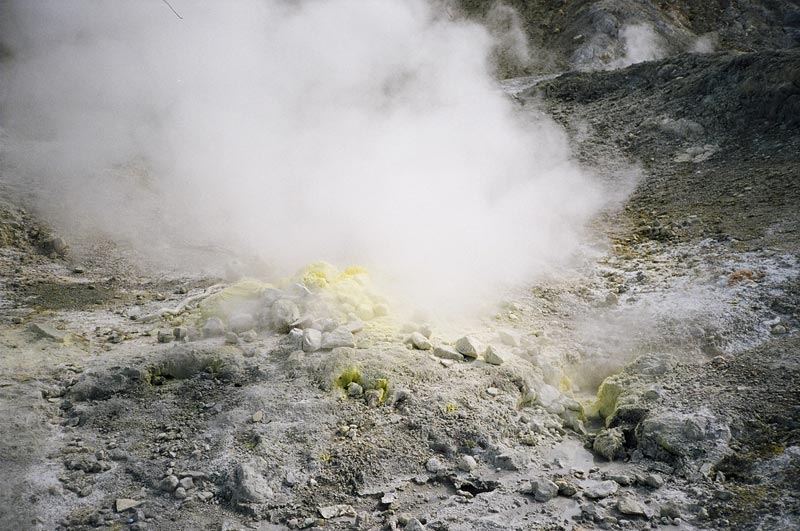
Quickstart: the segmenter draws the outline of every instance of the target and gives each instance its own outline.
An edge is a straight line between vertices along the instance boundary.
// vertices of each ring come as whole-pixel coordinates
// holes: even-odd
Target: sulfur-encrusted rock
[[[593,445],[593,450],[600,455],[611,461],[625,456],[624,444],[625,438],[622,429],[618,427],[616,428],[600,430],[595,438]]]

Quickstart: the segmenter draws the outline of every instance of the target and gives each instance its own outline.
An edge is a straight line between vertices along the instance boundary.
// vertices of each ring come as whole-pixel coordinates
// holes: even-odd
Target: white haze
[[[624,55],[618,59],[609,64],[609,68],[614,69],[622,68],[643,62],[656,60],[662,58],[666,55],[663,41],[650,24],[631,24],[623,27],[619,33],[619,37],[623,45]]]
[[[82,231],[73,237],[101,233],[159,253],[193,244],[217,244],[240,256],[258,255],[282,274],[316,260],[365,265],[417,305],[445,310],[472,307],[504,286],[527,282],[566,264],[577,248],[585,225],[603,204],[600,190],[571,160],[566,137],[554,123],[540,116],[524,115],[497,88],[488,59],[496,44],[482,26],[452,19],[424,0],[237,1],[233,2],[171,1],[184,20],[180,20],[159,0],[108,1],[17,1],[4,5],[2,37],[11,55],[2,68],[2,125],[10,139],[4,154],[38,196],[39,208],[60,230]]]

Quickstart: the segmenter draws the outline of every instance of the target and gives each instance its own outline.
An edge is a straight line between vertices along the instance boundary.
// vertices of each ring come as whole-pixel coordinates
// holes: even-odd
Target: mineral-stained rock
[[[666,412],[645,418],[637,427],[636,434],[639,448],[645,456],[668,461],[677,457],[692,459],[702,459],[713,462],[721,458],[726,452],[731,436],[729,427],[716,419],[710,412],[703,411],[693,414],[685,414],[674,412]]]
[[[302,349],[306,352],[314,352],[320,349],[322,344],[322,334],[320,331],[313,328],[306,328],[303,332]]]
[[[600,455],[611,461],[625,456],[624,444],[625,438],[622,429],[618,427],[616,428],[600,430],[595,439],[593,445],[594,451]]]

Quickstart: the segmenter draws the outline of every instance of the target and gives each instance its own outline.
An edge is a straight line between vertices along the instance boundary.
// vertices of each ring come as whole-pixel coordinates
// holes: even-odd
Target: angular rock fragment
[[[433,346],[429,339],[419,332],[415,332],[410,335],[410,340],[414,348],[420,350],[432,350]]]
[[[484,357],[486,362],[493,365],[500,365],[506,362],[509,358],[509,354],[503,350],[497,347],[490,345],[486,350]]]
[[[318,350],[322,347],[322,332],[313,328],[307,328],[303,331],[302,350],[306,352],[314,352]]]
[[[465,357],[454,349],[448,346],[437,346],[433,352],[434,356],[447,360],[463,361]]]
[[[346,329],[340,327],[330,332],[327,332],[322,335],[321,342],[321,349],[326,350],[343,347],[355,348],[355,341],[352,333]]]
[[[455,350],[466,357],[473,358],[477,358],[481,351],[480,343],[474,338],[470,336],[464,336],[457,341],[455,345]]]

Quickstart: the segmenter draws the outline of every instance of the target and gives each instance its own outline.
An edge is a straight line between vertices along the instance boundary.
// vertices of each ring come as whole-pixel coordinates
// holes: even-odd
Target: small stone
[[[227,332],[225,335],[225,344],[230,345],[236,345],[239,343],[239,339],[236,333],[232,332]]]
[[[404,531],[425,531],[425,527],[419,520],[415,518],[410,518],[404,527]]]
[[[415,349],[422,350],[432,350],[433,346],[429,339],[419,332],[413,332],[410,337],[411,342]]]
[[[433,474],[437,474],[444,471],[446,467],[438,458],[432,456],[426,463],[425,467],[427,471]]]
[[[463,471],[467,472],[471,472],[472,470],[476,469],[478,465],[476,461],[473,456],[467,455],[463,455],[460,459],[458,464],[458,468]]]
[[[558,487],[558,493],[560,496],[569,497],[574,496],[577,492],[577,488],[572,482],[562,479],[555,481],[555,482]]]
[[[300,315],[299,309],[293,301],[286,299],[279,299],[274,302],[271,307],[271,311],[272,325],[275,330],[280,333],[287,333],[291,328],[293,323],[299,319]]]
[[[354,334],[363,331],[364,327],[364,323],[359,320],[353,320],[342,326],[343,328],[350,332]]]
[[[173,475],[168,475],[159,482],[159,489],[166,492],[174,492],[179,485],[179,481],[177,477]]]
[[[349,516],[353,517],[357,514],[351,505],[345,505],[336,505],[324,507],[321,507],[318,509],[321,516],[325,519],[330,519],[338,517]]]
[[[201,491],[196,494],[196,495],[199,500],[203,502],[207,502],[213,498],[213,493],[209,491]]]
[[[176,499],[184,499],[188,496],[187,495],[186,489],[182,487],[178,487],[174,492],[173,494]]]
[[[347,396],[352,397],[358,397],[363,394],[363,390],[362,386],[355,382],[351,382],[347,387]]]
[[[617,508],[619,512],[625,515],[638,516],[645,516],[645,511],[643,506],[637,501],[631,497],[625,496],[618,500],[617,504]]]
[[[780,324],[779,324],[772,327],[771,332],[774,335],[783,335],[787,333],[787,331],[786,327]]]
[[[116,512],[123,512],[140,506],[142,502],[137,500],[125,498],[120,498],[116,500],[115,505]]]
[[[448,368],[455,364],[455,361],[450,359],[440,359],[440,364],[446,368]]]
[[[182,340],[188,337],[188,328],[184,326],[178,326],[173,329],[173,335],[176,340]]]
[[[245,313],[235,315],[229,319],[229,329],[237,334],[245,332],[254,328],[256,324],[253,315]]]
[[[202,328],[202,333],[204,337],[216,337],[221,336],[225,333],[225,329],[224,325],[220,319],[215,317],[210,317],[212,318],[207,319],[205,323]]]
[[[194,488],[194,483],[192,478],[190,477],[186,477],[181,479],[179,483],[180,487],[182,487],[187,491],[193,488]]]
[[[373,408],[378,407],[381,403],[383,396],[383,390],[373,389],[365,391],[364,396],[365,400],[368,407]]]
[[[610,474],[606,476],[606,479],[613,481],[617,483],[622,486],[628,486],[632,485],[635,481],[635,476],[619,473],[617,474]]]
[[[649,474],[644,478],[644,482],[646,485],[656,489],[661,488],[665,483],[662,477],[658,474]]]
[[[396,492],[392,491],[393,492],[388,492],[383,495],[380,502],[383,505],[391,505],[395,503],[397,499],[397,495]]]
[[[477,358],[481,349],[480,344],[477,340],[470,336],[464,336],[457,341],[455,345],[455,350],[466,357],[473,358]]]
[[[498,396],[500,393],[499,389],[498,389],[494,387],[490,387],[486,389],[486,393],[491,396]]]
[[[29,326],[29,330],[34,333],[37,337],[49,339],[58,343],[63,343],[66,339],[68,335],[66,332],[59,331],[54,328],[44,325],[34,323]]]
[[[593,445],[593,450],[610,461],[625,456],[624,444],[625,438],[621,428],[617,427],[616,428],[600,430],[595,438]]]
[[[520,347],[521,343],[521,334],[514,331],[508,330],[500,330],[499,335],[500,341],[504,344],[511,347]]]
[[[355,348],[355,342],[352,332],[340,327],[331,332],[323,333],[321,341],[321,349],[326,350],[343,347]]]
[[[322,332],[313,328],[307,328],[303,331],[302,350],[306,352],[314,352],[320,349],[322,345]]]
[[[433,355],[444,360],[463,361],[465,357],[454,349],[448,346],[438,346],[433,350]]]
[[[258,333],[252,329],[239,334],[241,340],[248,343],[252,343],[258,339]]]
[[[304,330],[312,327],[314,323],[314,318],[310,315],[306,314],[297,319],[296,321],[292,322],[290,326],[293,328],[299,328]]]
[[[600,499],[605,498],[615,493],[618,489],[618,484],[612,481],[605,480],[607,481],[600,481],[584,487],[584,495],[589,498],[594,499]]]
[[[545,478],[538,478],[531,481],[529,486],[523,492],[533,495],[536,501],[544,503],[556,497],[559,491],[558,486],[553,482]]]
[[[259,410],[252,414],[252,422],[255,423],[259,423],[263,422],[264,414],[262,410]]]
[[[499,348],[490,345],[486,350],[484,356],[486,362],[493,365],[500,365],[504,363],[508,360],[508,353]]]

